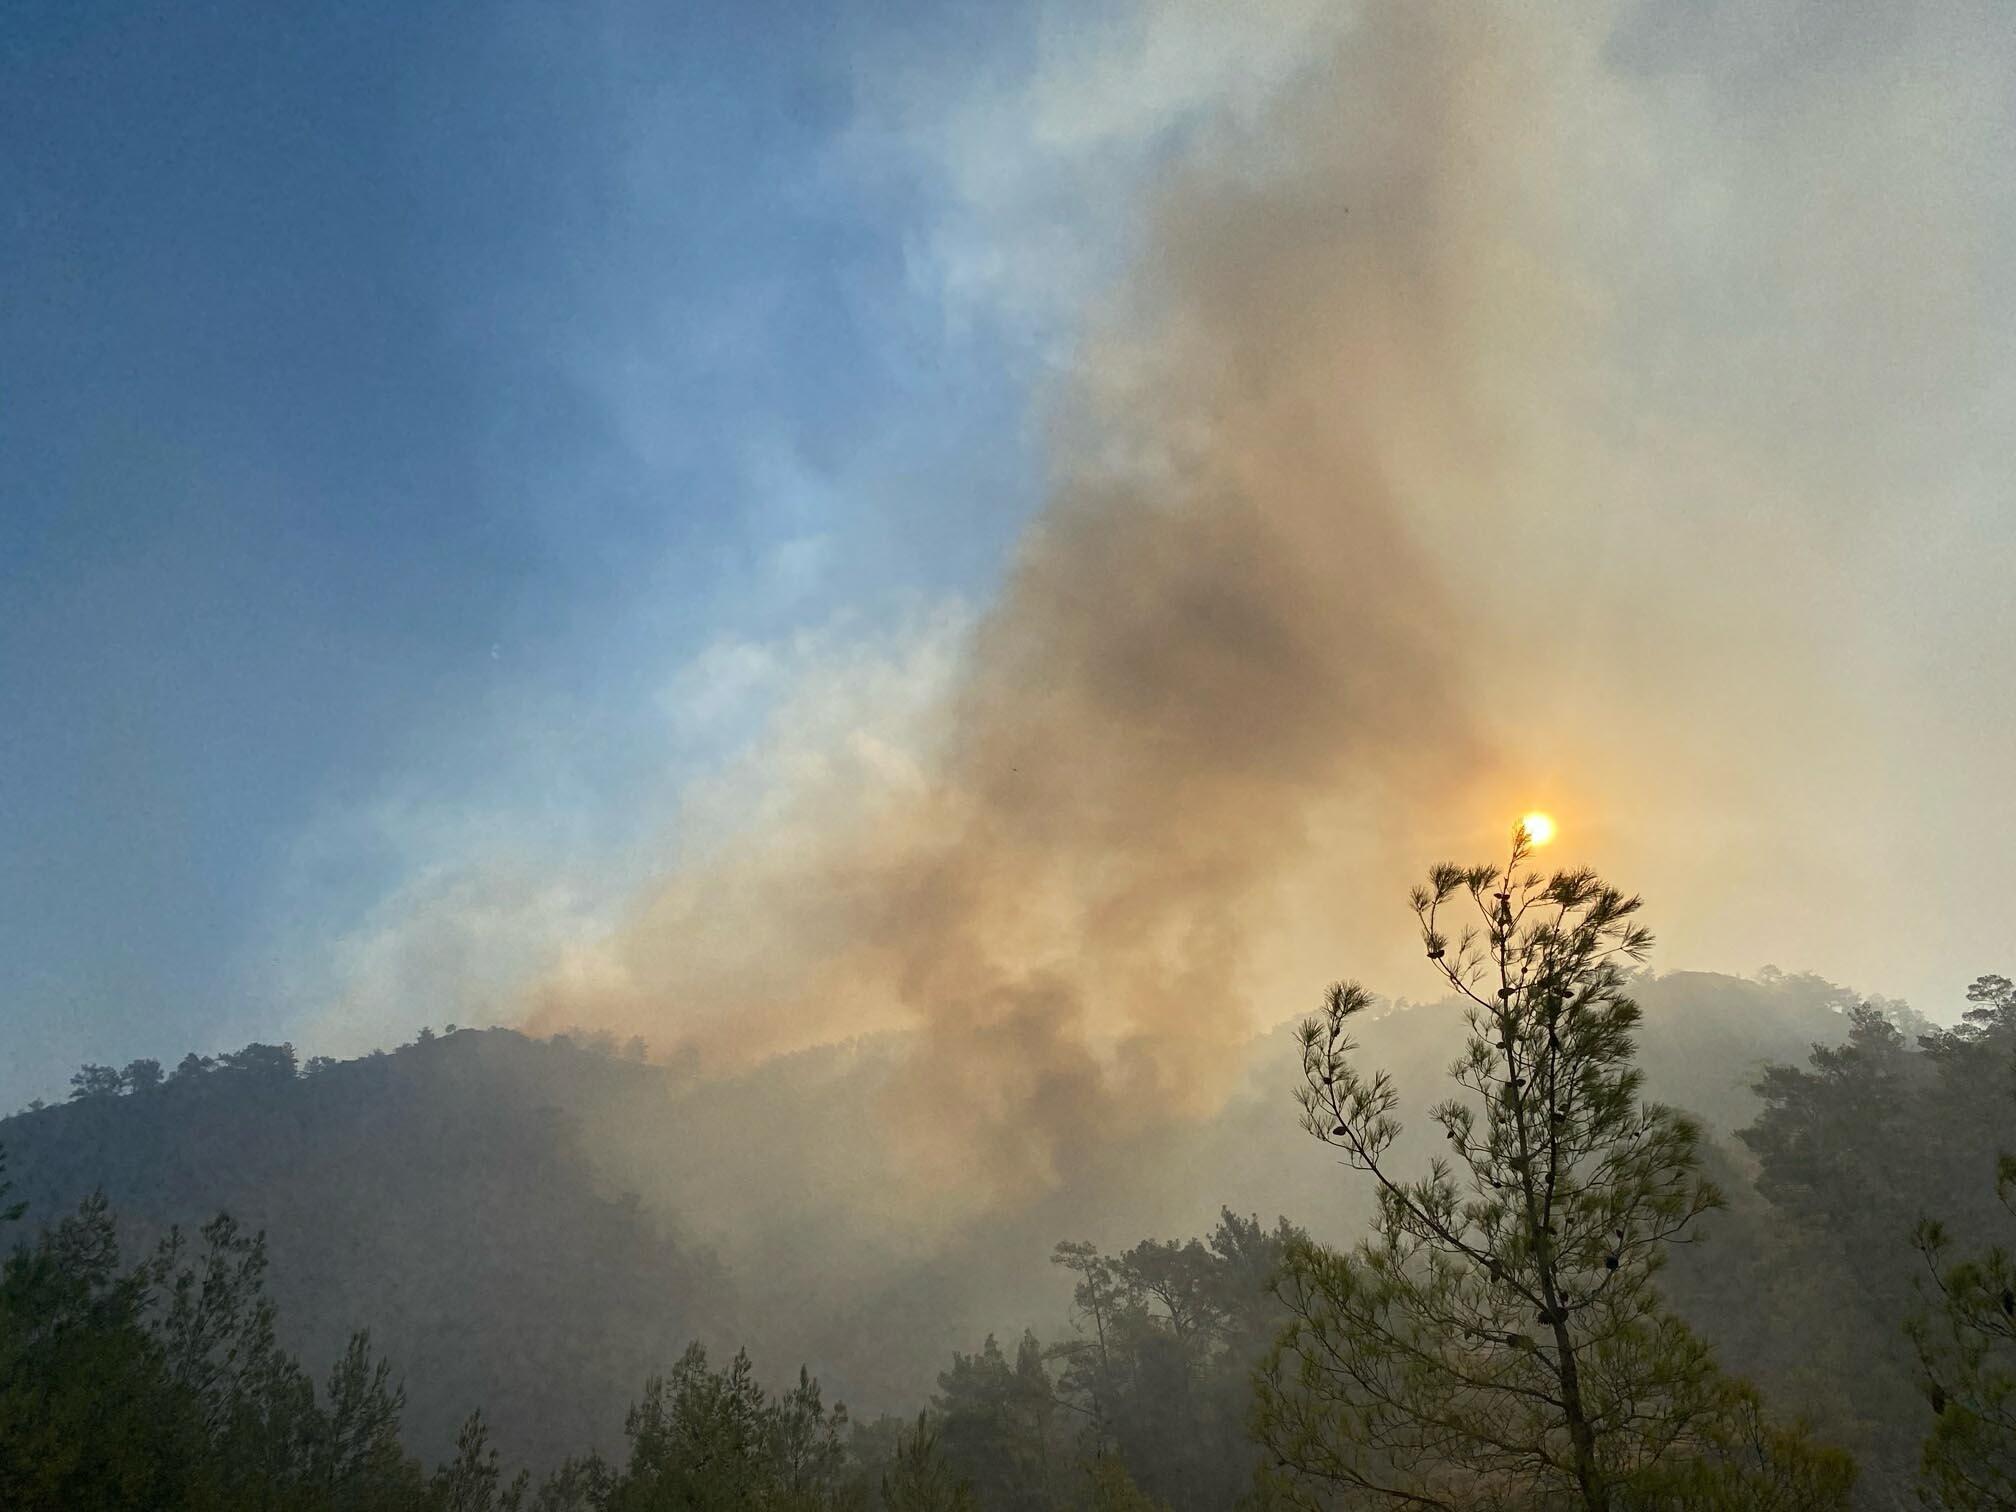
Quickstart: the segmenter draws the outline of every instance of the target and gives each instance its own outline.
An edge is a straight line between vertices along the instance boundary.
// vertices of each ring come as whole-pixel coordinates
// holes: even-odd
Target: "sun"
[[[1551,816],[1543,812],[1536,811],[1525,814],[1520,821],[1531,843],[1536,846],[1545,846],[1555,837],[1556,826]]]

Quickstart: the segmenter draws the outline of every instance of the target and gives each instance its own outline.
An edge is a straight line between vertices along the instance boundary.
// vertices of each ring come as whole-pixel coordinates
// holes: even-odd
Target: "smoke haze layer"
[[[1891,570],[1866,542],[1890,520],[1963,507],[1940,491],[1936,459],[1993,453],[1990,411],[1944,416],[1945,452],[1893,418],[1891,391],[1856,364],[1871,324],[1895,328],[1913,382],[1959,401],[1982,371],[1959,311],[2007,306],[1984,252],[2002,231],[2007,173],[1975,204],[1941,167],[1956,141],[1905,131],[1922,104],[1908,81],[1986,22],[1957,8],[1898,38],[1857,12],[1778,94],[1740,65],[1747,32],[1726,14],[1680,46],[1632,10],[1613,18],[1396,4],[1358,12],[1255,114],[1230,114],[1193,134],[1144,202],[1140,257],[1086,312],[1077,357],[1048,400],[1051,487],[997,598],[961,638],[947,678],[891,746],[858,734],[843,758],[804,760],[780,714],[759,820],[656,883],[619,928],[536,988],[532,1026],[605,1025],[725,1067],[883,1027],[916,1031],[885,1097],[885,1127],[913,1171],[1017,1194],[1063,1182],[1087,1149],[1217,1105],[1244,1040],[1343,971],[1406,988],[1402,887],[1427,859],[1488,853],[1529,802],[1560,810],[1574,851],[1648,891],[1690,956],[1851,949],[1878,887],[1867,859],[1904,853],[1907,825],[1842,826],[1890,785],[1905,747],[1872,729],[1863,695],[1891,676],[1876,627],[1828,625],[1815,610]],[[1915,210],[1907,247],[1854,224],[1864,174]],[[1827,135],[1874,109],[1880,120],[1851,170],[1822,152]],[[1796,198],[1734,137],[1760,129],[1801,179]],[[1753,309],[1755,283],[1783,283],[1804,303],[1790,314]],[[2008,802],[1983,789],[1976,816],[2001,825]]]
[[[1055,483],[997,602],[975,626],[921,770],[897,792],[825,796],[829,817],[668,887],[614,945],[623,989],[600,998],[561,992],[542,1019],[677,1027],[708,1061],[728,1061],[897,1017],[920,1030],[910,1063],[888,1099],[902,1146],[947,1177],[981,1170],[1014,1190],[1055,1180],[1073,1155],[1144,1121],[1209,1110],[1255,1021],[1246,972],[1281,882],[1308,854],[1317,813],[1343,799],[1411,812],[1483,761],[1462,698],[1464,625],[1410,527],[1381,437],[1396,407],[1424,425],[1463,381],[1445,361],[1449,269],[1438,255],[1438,160],[1454,157],[1472,124],[1441,92],[1367,74],[1404,152],[1326,151],[1276,167],[1272,182],[1234,182],[1229,165],[1172,188],[1155,210],[1157,258],[1089,349],[1055,422]],[[693,968],[694,942],[734,935],[763,963],[760,980]]]

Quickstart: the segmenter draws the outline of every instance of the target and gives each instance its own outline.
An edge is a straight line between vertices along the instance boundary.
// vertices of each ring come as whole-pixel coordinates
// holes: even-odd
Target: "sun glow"
[[[1555,837],[1556,825],[1550,815],[1536,811],[1525,814],[1519,822],[1533,846],[1545,846]]]

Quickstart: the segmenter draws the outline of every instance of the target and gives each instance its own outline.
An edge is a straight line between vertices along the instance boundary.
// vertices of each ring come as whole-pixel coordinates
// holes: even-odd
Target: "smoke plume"
[[[1258,113],[1233,112],[1189,139],[1148,197],[1139,258],[1087,317],[1073,367],[1048,400],[1051,489],[1008,574],[904,743],[798,762],[756,826],[677,866],[614,936],[538,988],[534,1024],[599,1023],[726,1067],[876,1029],[911,1031],[885,1122],[916,1170],[1017,1193],[1059,1183],[1095,1144],[1212,1109],[1254,1028],[1295,1013],[1336,972],[1387,981],[1407,933],[1392,898],[1427,859],[1477,856],[1533,796],[1569,802],[1578,852],[1675,905],[1658,922],[1726,952],[1802,950],[1878,981],[1853,925],[1872,839],[1838,822],[1887,760],[1861,694],[1886,671],[1880,627],[1844,634],[1818,612],[1828,596],[1894,558],[1862,555],[1853,526],[1937,508],[1939,465],[1980,436],[1951,419],[1939,447],[1897,426],[1888,389],[1854,365],[1879,324],[1921,391],[1965,394],[1979,361],[1958,316],[1981,301],[1983,212],[1923,138],[1889,129],[1921,108],[1913,67],[1967,95],[1951,38],[1934,26],[1876,71],[1879,18],[1857,11],[1793,84],[1766,90],[1747,60],[1810,35],[1792,4],[1754,36],[1733,10],[1681,39],[1605,16],[1396,3],[1366,7]],[[1869,236],[1863,194],[1909,210],[1912,241]],[[1861,742],[1875,755],[1815,764],[1811,752]],[[1869,149],[1850,163],[1834,147],[1851,126]]]
[[[1087,347],[1052,427],[1054,486],[997,600],[972,631],[920,769],[892,790],[821,794],[824,816],[749,837],[647,901],[592,980],[547,985],[540,1023],[608,1022],[693,1046],[716,1065],[864,1027],[895,1024],[917,1031],[886,1111],[905,1151],[942,1177],[979,1174],[1010,1190],[1057,1181],[1079,1152],[1146,1122],[1209,1111],[1256,1022],[1247,971],[1293,876],[1339,804],[1408,813],[1479,767],[1482,747],[1464,714],[1469,624],[1413,529],[1404,437],[1463,433],[1459,321],[1468,273],[1449,255],[1448,201],[1484,128],[1452,50],[1471,47],[1429,20],[1395,18],[1412,35],[1369,50],[1432,59],[1425,77],[1342,65],[1293,104],[1295,150],[1252,178],[1251,150],[1229,141],[1171,181],[1154,207],[1150,254]]]

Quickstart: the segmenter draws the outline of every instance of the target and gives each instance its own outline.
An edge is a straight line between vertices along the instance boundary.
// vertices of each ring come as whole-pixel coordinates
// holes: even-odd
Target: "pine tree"
[[[1056,1501],[1053,1473],[1058,1402],[1036,1338],[1025,1331],[1011,1363],[994,1336],[988,1335],[979,1354],[955,1354],[951,1369],[939,1376],[939,1391],[934,1406],[941,1427],[943,1452],[956,1471],[971,1480],[983,1505],[1006,1512],[1043,1512]]]
[[[849,1421],[845,1405],[836,1402],[830,1410],[824,1406],[818,1381],[801,1365],[797,1386],[771,1403],[767,1413],[767,1464],[773,1485],[769,1505],[782,1509],[810,1511],[830,1505],[846,1463],[844,1435]]]
[[[13,1189],[13,1182],[6,1177],[7,1159],[4,1146],[0,1146],[0,1223],[7,1223],[19,1220],[27,1210],[26,1201],[7,1202],[8,1195]]]
[[[404,1406],[404,1389],[391,1384],[389,1361],[372,1358],[368,1332],[359,1331],[353,1337],[328,1377],[323,1427],[317,1447],[316,1483],[323,1488],[332,1508],[358,1512],[412,1501],[419,1476],[418,1466],[406,1456],[399,1442],[400,1417]]]
[[[937,1433],[926,1412],[920,1412],[914,1429],[899,1436],[891,1462],[879,1482],[884,1512],[977,1512],[978,1506],[970,1484],[955,1474],[939,1451]]]
[[[1595,1512],[1675,1504],[1673,1488],[1689,1478],[1766,1482],[1740,1463],[1749,1398],[1718,1372],[1706,1346],[1664,1306],[1653,1284],[1666,1249],[1719,1200],[1697,1169],[1695,1125],[1671,1110],[1641,1101],[1626,965],[1644,958],[1652,938],[1635,920],[1641,904],[1583,869],[1543,877],[1524,870],[1530,840],[1519,829],[1506,868],[1438,866],[1411,898],[1426,953],[1462,1002],[1469,1037],[1450,1074],[1463,1094],[1430,1110],[1446,1149],[1416,1181],[1395,1173],[1400,1093],[1388,1075],[1354,1065],[1351,1023],[1373,1005],[1363,988],[1341,983],[1300,1031],[1305,1127],[1376,1183],[1379,1213],[1372,1236],[1347,1255],[1299,1238],[1289,1246],[1279,1290],[1291,1317],[1262,1376],[1255,1428],[1271,1455],[1267,1484],[1292,1506],[1576,1507]],[[1792,1432],[1770,1449],[1824,1462],[1812,1508],[1841,1504],[1845,1467]],[[1445,914],[1466,901],[1477,920],[1451,937]]]
[[[480,1410],[471,1413],[458,1432],[456,1457],[436,1472],[430,1487],[430,1512],[518,1512],[527,1493],[529,1477],[523,1472],[508,1484],[503,1480],[497,1450],[490,1445],[488,1428]]]
[[[1928,1271],[1927,1289],[1934,1310],[1911,1318],[1908,1328],[1923,1372],[1923,1388],[1935,1417],[1921,1455],[1920,1484],[1927,1505],[1956,1512],[2016,1506],[2016,1261],[2000,1246],[1955,1262],[1946,1258],[1952,1242],[1941,1224],[1928,1220],[1920,1225],[1915,1239]],[[1998,1161],[1996,1191],[2004,1206],[2016,1212],[2016,1155]]]
[[[1253,1478],[1254,1449],[1246,1430],[1253,1368],[1262,1360],[1281,1315],[1270,1284],[1292,1230],[1285,1220],[1271,1229],[1224,1209],[1208,1240],[1143,1241],[1119,1255],[1105,1255],[1089,1242],[1056,1245],[1052,1262],[1074,1273],[1077,1334],[1046,1352],[1064,1366],[1057,1383],[1059,1401],[1082,1418],[1081,1446],[1102,1459],[1116,1459],[1137,1479],[1142,1492],[1186,1512],[1230,1506]]]
[[[72,1101],[119,1096],[123,1084],[119,1071],[112,1066],[86,1063],[70,1079],[71,1091],[69,1096]]]
[[[1113,1456],[1100,1456],[1087,1467],[1091,1493],[1090,1512],[1169,1512],[1167,1504],[1156,1500],[1141,1490],[1130,1474],[1124,1462]]]

